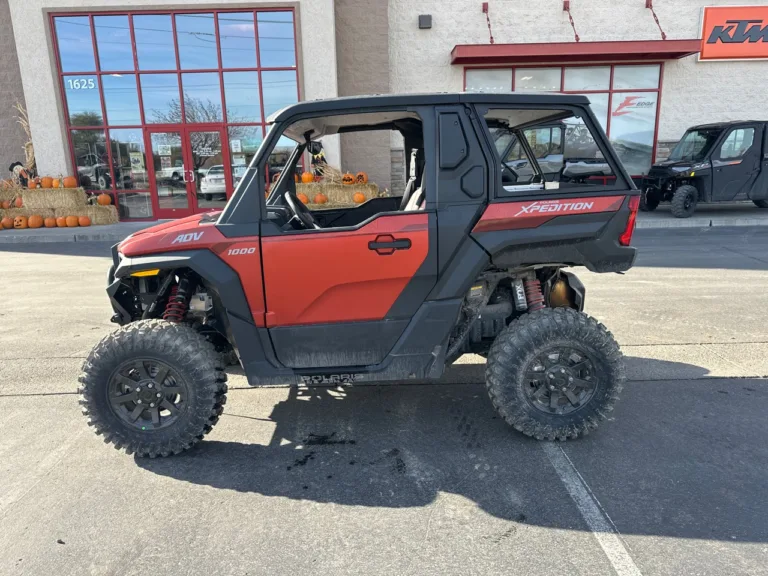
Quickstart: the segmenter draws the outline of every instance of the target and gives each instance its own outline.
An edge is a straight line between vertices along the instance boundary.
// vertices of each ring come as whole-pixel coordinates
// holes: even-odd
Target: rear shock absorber
[[[171,287],[167,304],[163,315],[163,319],[170,322],[182,322],[186,314],[190,295],[190,282],[186,277],[182,277],[177,285]]]
[[[524,284],[525,294],[528,305],[528,313],[545,308],[544,299],[541,287],[541,283],[538,279],[532,278],[534,279],[525,279]]]

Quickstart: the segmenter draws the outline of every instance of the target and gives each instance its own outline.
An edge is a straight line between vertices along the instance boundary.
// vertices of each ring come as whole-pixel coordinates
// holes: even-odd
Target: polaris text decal
[[[182,234],[178,235],[170,244],[185,243],[200,240],[205,232],[200,232]]]
[[[363,374],[352,374],[349,373],[345,374],[313,375],[312,376],[300,375],[299,378],[301,383],[307,385],[347,384],[362,380],[364,376]]]
[[[514,218],[523,214],[563,212],[571,213],[584,212],[588,212],[594,208],[594,202],[563,202],[556,200],[552,201],[537,201],[527,205],[520,206],[520,211],[513,215]]]

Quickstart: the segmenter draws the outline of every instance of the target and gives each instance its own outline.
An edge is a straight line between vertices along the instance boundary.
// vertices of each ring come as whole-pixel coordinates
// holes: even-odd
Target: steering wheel
[[[290,190],[286,190],[284,196],[287,205],[289,209],[298,220],[308,229],[319,229],[321,228],[317,223],[309,210]]]

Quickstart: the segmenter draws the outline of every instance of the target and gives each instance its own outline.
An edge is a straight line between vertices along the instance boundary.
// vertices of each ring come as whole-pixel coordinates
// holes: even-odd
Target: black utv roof
[[[737,125],[748,124],[765,123],[765,121],[753,120],[743,120],[741,121],[732,121],[713,123],[693,126],[687,129],[690,130],[721,130],[733,126]]]
[[[522,93],[428,93],[426,94],[403,94],[342,97],[330,99],[299,102],[276,112],[268,118],[268,123],[272,123],[282,121],[297,114],[347,112],[354,109],[392,107],[406,107],[470,103],[508,105],[585,106],[590,103],[586,96],[566,94]]]

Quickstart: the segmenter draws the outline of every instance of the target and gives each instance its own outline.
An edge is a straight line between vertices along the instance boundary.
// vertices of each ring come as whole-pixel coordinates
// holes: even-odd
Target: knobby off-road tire
[[[211,343],[190,326],[158,320],[144,320],[121,327],[101,340],[85,360],[80,378],[81,405],[90,425],[109,444],[141,457],[169,456],[189,449],[206,435],[217,422],[226,402],[227,380],[220,357]]]
[[[671,201],[671,212],[674,217],[679,218],[689,218],[695,211],[698,199],[698,190],[693,186],[689,185],[685,185],[678,188],[675,192]]]
[[[649,198],[647,191],[643,191],[640,197],[639,210],[645,212],[650,212],[655,210],[658,206],[660,202],[658,198],[653,197]]]
[[[546,308],[523,316],[512,322],[495,340],[489,353],[486,369],[486,385],[493,405],[507,423],[525,435],[541,440],[564,440],[587,434],[598,426],[611,412],[626,379],[622,353],[610,332],[593,318],[569,308]],[[557,390],[556,402],[551,400],[556,393],[549,389],[552,385]]]
[[[753,200],[753,202],[757,207],[762,208],[768,208],[768,200]]]

